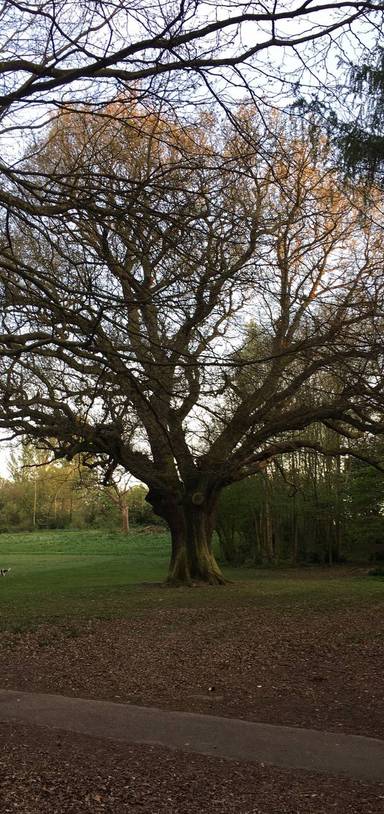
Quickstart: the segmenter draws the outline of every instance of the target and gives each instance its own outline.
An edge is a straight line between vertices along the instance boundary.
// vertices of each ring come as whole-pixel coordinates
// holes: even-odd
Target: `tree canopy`
[[[2,60],[0,64],[1,86],[0,103],[5,110],[14,105],[29,100],[41,103],[59,99],[56,90],[70,87],[72,93],[83,99],[96,79],[98,91],[122,88],[140,88],[139,93],[155,95],[159,88],[156,80],[177,75],[179,83],[183,73],[188,84],[188,75],[195,74],[194,82],[205,73],[214,79],[228,67],[234,76],[242,66],[270,48],[294,50],[308,43],[320,41],[320,48],[325,48],[343,32],[350,32],[369,21],[376,27],[384,5],[379,2],[313,2],[273,3],[269,4],[234,2],[230,6],[190,1],[177,3],[159,0],[149,6],[139,1],[128,4],[119,0],[106,0],[102,2],[63,0],[33,0],[26,3],[4,0],[0,10]],[[316,59],[324,57],[321,50]]]
[[[84,105],[91,106],[94,114],[117,96],[134,100],[162,112],[166,109],[188,114],[192,107],[221,106],[231,118],[244,97],[263,108],[265,104],[279,107],[290,102],[295,88],[333,85],[332,72],[335,60],[358,47],[360,51],[381,27],[384,4],[380,2],[331,2],[276,2],[268,4],[233,2],[228,6],[211,2],[158,0],[149,7],[139,0],[128,4],[120,0],[93,1],[51,0],[24,2],[4,0],[0,9],[0,133],[2,145],[0,204],[7,208],[22,207],[28,212],[41,204],[39,188],[35,189],[32,176],[25,174],[19,160],[27,139],[45,128],[55,110]],[[57,214],[66,211],[66,201],[63,195]],[[28,196],[19,195],[20,187]]]

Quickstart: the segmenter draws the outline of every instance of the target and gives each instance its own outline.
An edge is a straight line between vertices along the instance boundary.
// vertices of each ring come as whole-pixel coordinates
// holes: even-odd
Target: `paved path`
[[[331,774],[344,774],[357,779],[384,782],[384,741],[355,735],[336,734],[283,726],[278,726],[220,717],[162,710],[155,708],[65,697],[57,695],[37,694],[0,690],[0,721],[19,722],[80,733],[91,736],[133,743],[160,745],[175,749],[243,761],[260,762],[290,769],[302,769]]]

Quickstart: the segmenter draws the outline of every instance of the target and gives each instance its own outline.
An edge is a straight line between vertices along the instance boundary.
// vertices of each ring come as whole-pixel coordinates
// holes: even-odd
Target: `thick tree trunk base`
[[[151,489],[147,497],[151,503],[156,513],[163,517],[169,525],[172,541],[172,554],[166,584],[172,586],[191,586],[200,584],[209,585],[224,585],[228,582],[223,575],[216,561],[212,548],[212,538],[215,501],[212,495],[209,502],[204,502],[204,493],[197,491],[191,491],[187,499],[187,495],[182,503],[174,494],[168,496]]]
[[[186,585],[192,587],[198,585],[226,585],[227,581],[221,571],[212,553],[208,551],[194,553],[193,561],[190,564],[186,548],[179,550],[171,563],[166,583],[172,586],[177,586]]]

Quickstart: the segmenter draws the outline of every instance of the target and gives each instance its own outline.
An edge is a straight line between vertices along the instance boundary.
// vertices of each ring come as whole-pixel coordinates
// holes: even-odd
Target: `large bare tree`
[[[382,431],[383,383],[382,305],[383,297],[381,207],[365,212],[360,191],[340,188],[336,174],[328,166],[327,144],[317,145],[317,157],[308,139],[290,134],[275,115],[266,124],[249,108],[242,111],[242,134],[210,116],[183,126],[170,118],[140,113],[140,106],[117,101],[95,118],[91,112],[61,114],[52,125],[49,139],[34,147],[27,162],[28,171],[44,181],[47,201],[58,201],[64,187],[70,205],[66,219],[21,212],[4,220],[0,267],[3,302],[0,339],[2,400],[0,426],[13,434],[37,440],[58,456],[88,455],[91,466],[98,462],[108,480],[118,466],[149,485],[148,500],[169,525],[172,538],[170,581],[203,580],[217,584],[224,580],[212,553],[211,541],[216,502],[223,486],[259,471],[271,459],[298,448],[321,448],[305,430],[317,422],[331,427],[346,440],[324,454],[347,452],[354,434]]]

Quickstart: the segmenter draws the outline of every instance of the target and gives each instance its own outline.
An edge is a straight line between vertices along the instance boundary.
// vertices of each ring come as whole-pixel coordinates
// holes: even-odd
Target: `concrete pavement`
[[[356,779],[384,782],[384,741],[367,737],[251,722],[235,719],[108,702],[51,695],[0,690],[0,721],[15,722],[69,731],[95,737],[133,743],[160,745],[174,749],[241,761],[264,763],[288,769],[302,769],[328,774],[344,774]]]

